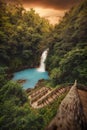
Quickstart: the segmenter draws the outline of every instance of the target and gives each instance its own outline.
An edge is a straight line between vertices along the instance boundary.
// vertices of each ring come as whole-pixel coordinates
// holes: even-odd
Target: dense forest
[[[33,67],[37,67],[39,64],[41,54],[45,48],[49,48],[48,56],[46,62],[47,69],[50,77],[49,84],[55,87],[59,84],[68,83],[72,83],[76,78],[80,84],[87,85],[87,28],[87,0],[85,0],[81,3],[75,7],[74,7],[68,12],[65,15],[60,21],[61,22],[53,27],[45,18],[41,18],[32,8],[30,11],[26,11],[23,7],[19,2],[11,3],[6,3],[0,0],[0,129],[3,130],[43,130],[50,121],[54,116],[61,101],[64,97],[64,95],[52,104],[42,109],[36,110],[30,107],[29,102],[27,95],[22,86],[8,78],[9,73],[11,73],[21,69]]]
[[[0,2],[0,63],[2,66],[9,67],[7,68],[13,71],[16,70],[20,68],[37,66],[39,64],[40,56],[42,52],[45,47],[44,40],[52,29],[52,27],[46,19],[42,18],[32,9],[30,11],[26,11],[21,4],[17,2],[13,3],[5,4],[7,3]]]
[[[47,63],[48,71],[49,71],[52,83],[54,86],[58,84],[72,82],[74,82],[75,79],[77,79],[79,83],[85,84],[87,85],[87,47],[87,0],[84,1],[74,8],[72,8],[69,12],[68,11],[60,22],[60,24],[56,25],[54,29],[50,35],[48,39],[49,45],[49,54],[47,59]]]

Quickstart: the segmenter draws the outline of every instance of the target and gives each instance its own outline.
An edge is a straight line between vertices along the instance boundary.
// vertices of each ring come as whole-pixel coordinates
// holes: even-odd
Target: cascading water
[[[46,57],[47,59],[47,54],[49,49],[46,49],[42,54],[40,64],[40,66],[37,70],[40,72],[45,72],[45,67],[46,67],[45,63]]]
[[[46,49],[42,54],[40,63],[40,67],[38,68],[27,69],[14,73],[13,81],[14,80],[22,80],[20,81],[25,80],[25,81],[22,85],[24,89],[31,88],[32,88],[37,84],[39,80],[44,79],[46,80],[49,79],[49,76],[47,71],[45,71],[45,62],[47,55],[49,49]]]

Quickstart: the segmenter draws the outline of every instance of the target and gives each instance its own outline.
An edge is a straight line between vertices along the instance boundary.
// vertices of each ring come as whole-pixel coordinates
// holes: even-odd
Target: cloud
[[[58,23],[62,16],[63,18],[65,11],[61,10],[57,10],[46,8],[48,9],[40,8],[35,8],[37,7],[34,8],[37,13],[40,13],[38,14],[42,17],[44,17],[49,20],[51,24],[55,24]]]
[[[70,8],[74,5],[80,2],[82,0],[22,0],[24,5],[27,7],[37,7],[35,6],[46,8],[50,8],[62,10],[65,10]]]
[[[49,20],[50,23],[54,25],[59,22],[59,21],[64,15],[66,11],[64,10],[58,10],[47,8],[35,7],[34,9],[36,13],[38,13],[40,16],[45,18]],[[30,10],[30,8],[26,8],[26,10]]]
[[[55,24],[59,22],[60,19],[64,16],[65,12],[73,6],[77,4],[77,3],[81,3],[79,2],[83,0],[21,0],[23,1],[23,5],[26,10],[29,10],[30,8],[34,8],[35,11],[42,17],[44,17],[49,20],[51,24]]]

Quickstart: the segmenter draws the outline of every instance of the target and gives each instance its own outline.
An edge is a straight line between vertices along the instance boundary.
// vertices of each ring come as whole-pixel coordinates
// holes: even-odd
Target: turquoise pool
[[[27,69],[14,73],[13,80],[18,80],[22,79],[27,81],[24,83],[22,84],[24,85],[22,85],[24,89],[31,88],[33,88],[37,83],[40,79],[49,79],[49,76],[47,71],[43,72],[36,71],[38,70],[34,68],[30,69]]]

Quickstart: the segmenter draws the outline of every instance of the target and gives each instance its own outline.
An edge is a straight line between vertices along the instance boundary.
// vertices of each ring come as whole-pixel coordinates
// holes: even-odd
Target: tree
[[[7,68],[5,67],[0,67],[0,88],[2,88],[2,87],[7,81],[7,76],[6,72]]]

